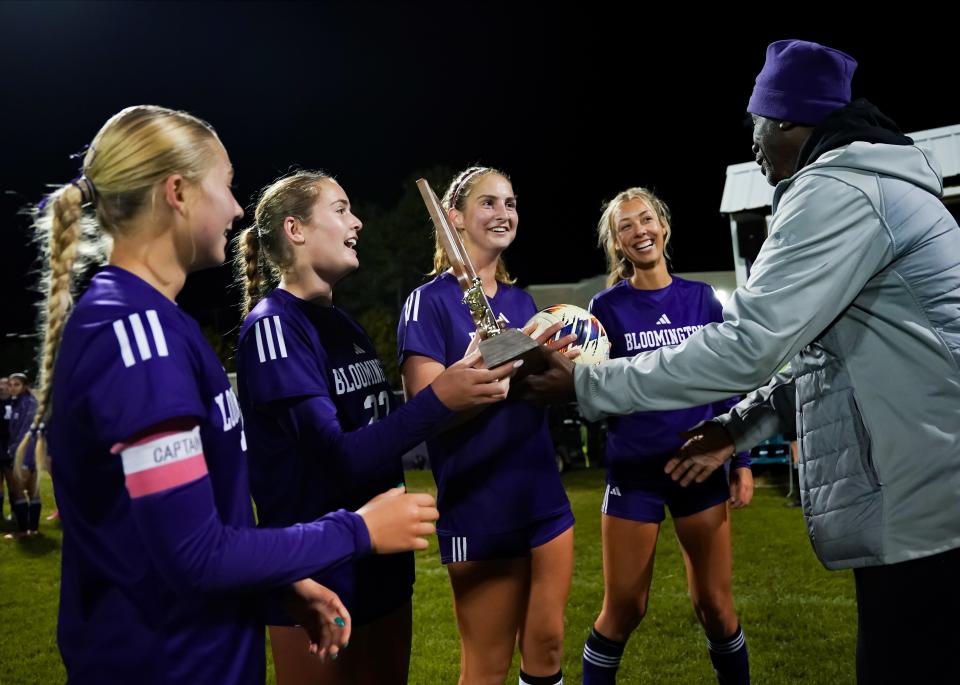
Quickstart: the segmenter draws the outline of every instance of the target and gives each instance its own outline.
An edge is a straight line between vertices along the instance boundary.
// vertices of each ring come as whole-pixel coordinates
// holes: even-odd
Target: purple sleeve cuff
[[[341,522],[352,532],[354,548],[353,553],[354,558],[367,555],[373,552],[368,529],[364,520],[359,514],[342,509],[322,517],[321,521],[328,519],[335,519]]]
[[[749,451],[736,453],[731,459],[731,468],[750,468],[752,463]]]

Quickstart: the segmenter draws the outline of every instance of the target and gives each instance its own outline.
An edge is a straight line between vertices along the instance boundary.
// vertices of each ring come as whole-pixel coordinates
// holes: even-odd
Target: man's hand
[[[754,489],[754,482],[752,472],[749,467],[741,467],[737,468],[732,468],[730,474],[730,502],[733,509],[743,508],[750,504],[752,500]]]
[[[516,384],[519,398],[541,404],[563,403],[576,400],[573,372],[576,364],[561,353],[556,351],[552,351],[547,354],[547,369],[541,373],[528,375],[520,382]]]
[[[734,445],[726,431],[720,424],[712,421],[706,421],[692,429],[679,435],[687,440],[676,455],[668,461],[664,470],[684,487],[693,482],[702,483],[712,473],[734,455]]]

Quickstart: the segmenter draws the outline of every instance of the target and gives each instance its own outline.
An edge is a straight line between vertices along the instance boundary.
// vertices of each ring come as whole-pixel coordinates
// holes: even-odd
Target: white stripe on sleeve
[[[152,354],[142,322],[139,313],[133,313],[128,316],[142,361],[146,361],[152,358]]]
[[[119,319],[113,322],[113,328],[119,344],[122,358],[125,366],[129,368],[136,363],[122,319]]]
[[[265,358],[261,336],[260,323],[262,322],[258,321],[254,324],[257,349],[260,363],[265,362]]]
[[[156,310],[146,310],[146,316],[150,326],[157,352],[160,357],[167,357],[169,354],[162,327],[159,321]]]
[[[266,339],[269,355],[271,360],[275,360],[277,357],[272,334],[269,317],[262,319],[263,325],[264,335]]]
[[[279,316],[273,316],[274,326],[277,338],[277,342],[281,357],[285,358],[288,357]]]

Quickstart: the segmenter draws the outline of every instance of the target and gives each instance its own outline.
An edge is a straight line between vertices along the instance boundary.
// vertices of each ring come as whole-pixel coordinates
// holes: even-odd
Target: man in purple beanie
[[[854,568],[858,608],[857,674],[859,683],[960,682],[960,670],[952,653],[960,639],[960,339],[960,228],[940,199],[944,185],[937,162],[867,100],[851,100],[851,79],[857,63],[850,55],[806,40],[772,42],[747,107],[754,121],[753,152],[774,192],[770,230],[746,283],[725,303],[723,323],[708,325],[677,346],[593,366],[574,366],[561,356],[552,354],[550,369],[523,382],[527,397],[554,400],[576,397],[586,418],[701,405],[758,388],[728,413],[693,429],[680,454],[665,467],[682,484],[703,480],[730,457],[777,433],[798,436],[803,510],[814,550],[828,569]]]

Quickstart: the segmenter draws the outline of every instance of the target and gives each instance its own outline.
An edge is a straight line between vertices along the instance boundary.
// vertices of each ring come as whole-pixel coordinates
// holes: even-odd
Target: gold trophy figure
[[[512,360],[524,359],[523,374],[540,371],[546,366],[545,349],[537,342],[517,329],[500,327],[483,291],[482,283],[473,266],[458,233],[450,224],[437,197],[425,179],[418,179],[417,184],[440,240],[451,264],[453,272],[464,293],[463,302],[468,308],[480,338],[479,350],[487,368],[493,368]]]

